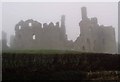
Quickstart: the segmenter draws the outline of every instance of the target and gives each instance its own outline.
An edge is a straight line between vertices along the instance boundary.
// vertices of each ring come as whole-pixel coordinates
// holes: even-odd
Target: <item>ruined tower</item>
[[[2,31],[2,50],[7,50],[8,49],[7,40],[7,36],[6,32]]]
[[[68,47],[66,47],[66,43],[70,42],[67,39],[66,31],[65,26],[65,18],[64,14],[61,18],[61,26],[59,26],[59,22],[55,23],[57,24],[55,26],[54,23],[50,22],[49,24],[45,23],[43,25],[40,23],[34,20],[30,19],[29,19],[25,21],[20,21],[17,25],[16,23],[15,30],[15,40],[14,38],[15,49],[61,49],[59,50],[64,49],[68,49]]]
[[[75,45],[74,44],[74,49],[79,51],[86,52],[104,53],[116,53],[116,46],[115,35],[115,31],[113,27],[111,26],[103,26],[98,24],[98,21],[96,17],[90,18],[87,17],[87,11],[86,7],[82,7],[81,9],[82,19],[79,24],[80,28],[80,34],[79,36],[74,43]]]
[[[84,20],[88,18],[87,15],[87,11],[86,7],[83,7],[81,8],[82,20]]]
[[[62,33],[64,36],[65,37],[66,37],[66,33],[65,22],[65,15],[62,15],[61,18],[61,29]]]
[[[69,41],[67,38],[65,22],[65,15],[62,15],[61,18],[61,24],[59,27],[59,22],[57,22],[55,26],[52,22],[48,24],[46,23],[42,24],[34,20],[30,19],[25,21],[20,21],[17,25],[16,23],[15,30],[15,36],[14,41],[15,49],[47,49],[52,50],[50,49],[65,50],[72,50],[84,52],[88,52],[103,53],[115,53],[116,51],[115,31],[113,27],[111,26],[104,26],[99,25],[96,17],[92,18],[88,18],[87,15],[87,11],[86,7],[82,7],[81,9],[82,19],[79,24],[80,28],[80,34],[76,40],[74,41],[76,42]],[[42,27],[43,25],[43,29]]]

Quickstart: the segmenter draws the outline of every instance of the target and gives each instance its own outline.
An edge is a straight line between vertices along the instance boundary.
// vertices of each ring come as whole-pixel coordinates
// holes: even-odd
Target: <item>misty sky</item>
[[[79,36],[80,32],[79,22],[80,22],[82,17],[81,16],[81,7],[85,6],[86,8],[87,6],[87,10],[88,16],[89,18],[93,17],[97,17],[98,18],[98,22],[100,25],[111,26],[115,27],[116,32],[116,36],[117,37],[118,24],[118,3],[116,2],[81,2],[44,2],[46,3],[41,2],[37,3],[33,2],[32,3],[18,2],[13,2],[15,3],[9,2],[5,2],[7,3],[3,3],[2,8],[2,24],[3,24],[2,28],[8,35],[8,39],[10,36],[10,35],[14,34],[14,30],[15,26],[20,20],[24,20],[24,21],[28,19],[32,19],[42,23],[49,23],[51,22],[56,23],[58,20],[60,23],[61,15],[66,15],[66,29],[68,37],[69,40],[73,40],[74,41]]]

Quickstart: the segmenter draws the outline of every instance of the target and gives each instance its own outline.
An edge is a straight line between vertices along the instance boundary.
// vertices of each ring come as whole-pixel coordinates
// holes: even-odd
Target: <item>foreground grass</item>
[[[95,55],[94,54],[98,55],[102,54],[100,55],[118,55],[116,54],[105,53],[101,53],[87,52],[83,52],[72,50],[51,50],[43,49],[37,50],[39,49],[35,50],[31,50],[27,49],[29,50],[7,50],[0,52],[4,54],[4,53],[9,54],[44,54],[44,55],[48,54],[46,55],[51,54],[60,54],[58,55],[62,54],[60,55],[67,54],[80,54],[78,55],[82,54],[80,55],[85,54],[83,55],[87,54],[87,55],[91,54]]]
[[[82,53],[78,51],[62,50],[5,50],[7,51],[2,51],[2,53],[14,53],[18,54],[21,53],[21,54],[23,53],[32,54],[30,53],[34,54],[32,53],[37,54],[65,54],[72,53],[70,54]]]
[[[62,50],[12,50],[10,51],[3,51],[2,57],[3,57],[2,61],[3,69],[3,80],[21,80],[19,79],[28,80],[37,80],[35,79],[42,80],[50,80],[54,79],[61,80],[91,80],[98,79],[98,80],[102,79],[111,80],[115,79],[116,80],[120,79],[120,75],[119,74],[115,74],[116,72],[114,71],[120,71],[120,63],[119,65],[120,59],[120,55],[111,54],[103,53],[85,53],[76,51]],[[111,71],[113,72],[110,72]]]

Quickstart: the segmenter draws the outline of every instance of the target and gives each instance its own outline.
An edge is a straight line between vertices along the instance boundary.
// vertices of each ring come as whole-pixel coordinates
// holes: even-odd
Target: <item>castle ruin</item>
[[[68,49],[69,45],[67,45],[71,43],[71,41],[68,41],[67,38],[65,26],[65,18],[64,14],[61,18],[61,25],[59,25],[59,21],[58,23],[57,21],[55,26],[52,22],[48,24],[46,23],[43,24],[43,25],[40,23],[31,19],[30,19],[26,21],[20,21],[15,27],[15,33],[14,46],[13,44],[14,48],[21,49],[56,49],[61,50]]]
[[[74,49],[77,50],[86,52],[90,52],[105,53],[113,53],[117,52],[116,47],[115,33],[115,29],[111,26],[107,26],[99,25],[96,17],[92,18],[88,18],[87,16],[87,12],[86,7],[82,7],[81,9],[82,19],[79,24],[80,28],[80,34],[76,41],[74,43]]]
[[[81,9],[82,19],[79,24],[80,28],[80,34],[79,36],[74,42],[67,39],[65,23],[65,18],[64,14],[61,18],[61,26],[57,21],[55,25],[52,22],[48,24],[46,23],[42,24],[38,22],[31,19],[24,21],[21,20],[17,25],[16,23],[15,30],[15,34],[14,39],[12,36],[12,43],[11,47],[15,48],[16,49],[47,49],[68,50],[72,50],[85,52],[110,53],[116,53],[116,46],[115,35],[115,31],[113,27],[111,26],[107,26],[99,25],[96,17],[92,18],[88,18],[87,16],[87,12],[86,7],[82,7]]]

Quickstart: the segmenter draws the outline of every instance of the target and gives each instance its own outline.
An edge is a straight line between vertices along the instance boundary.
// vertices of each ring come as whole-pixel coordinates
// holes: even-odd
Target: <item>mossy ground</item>
[[[3,51],[2,54],[2,62],[3,80],[20,80],[18,79],[27,80],[92,80],[96,79],[111,80],[116,80],[120,79],[120,74],[115,74],[117,70],[119,73],[120,69],[120,63],[119,65],[120,59],[120,55],[115,54],[99,53],[85,53],[76,51],[62,50],[12,50],[10,51]],[[113,72],[110,72],[111,71]]]

